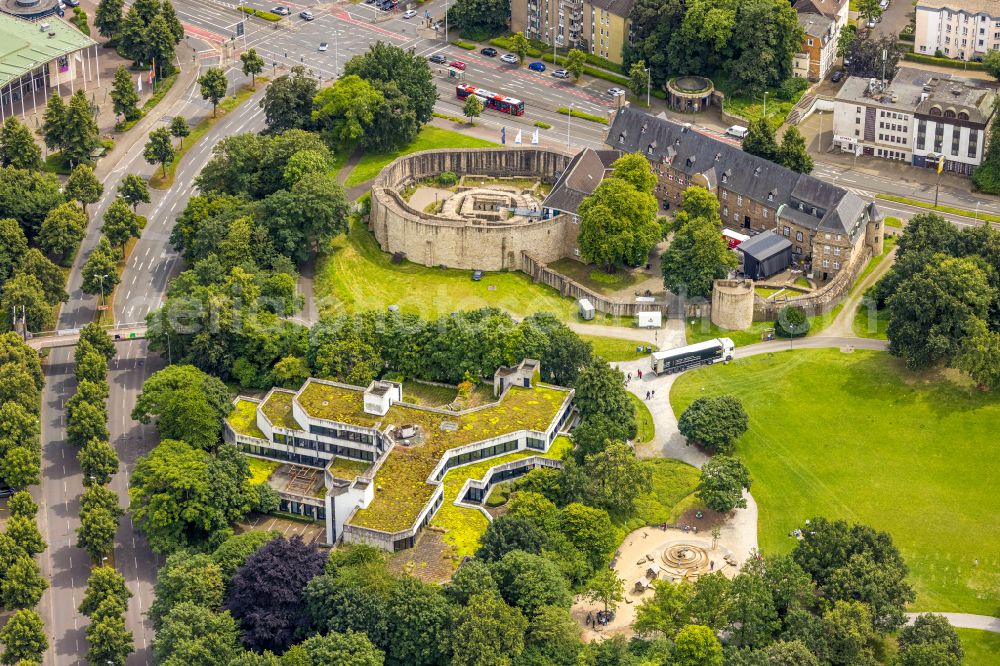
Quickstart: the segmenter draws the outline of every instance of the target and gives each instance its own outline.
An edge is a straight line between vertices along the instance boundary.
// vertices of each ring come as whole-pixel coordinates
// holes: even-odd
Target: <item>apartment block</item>
[[[848,15],[848,0],[799,0],[792,5],[798,15],[798,22],[804,33],[801,49],[793,58],[793,73],[811,81],[817,81],[825,78],[833,66],[836,58],[837,43],[841,30],[847,25]]]
[[[619,64],[623,62],[623,50],[630,38],[630,25],[629,16],[635,0],[511,0],[511,30],[523,32],[526,37],[562,48],[576,48]]]
[[[1000,48],[1000,2],[996,0],[918,0],[915,8],[916,18],[914,40],[914,51],[920,54],[931,55],[940,54],[946,57],[970,61],[981,61],[989,52]]]

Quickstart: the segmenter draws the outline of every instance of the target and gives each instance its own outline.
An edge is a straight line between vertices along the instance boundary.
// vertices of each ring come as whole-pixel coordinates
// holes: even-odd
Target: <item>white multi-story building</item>
[[[834,145],[847,152],[908,162],[919,167],[933,168],[942,154],[945,158],[945,170],[961,175],[970,175],[981,162],[984,154],[987,128],[992,117],[995,93],[980,82],[911,68],[900,68],[895,78],[888,82],[860,77],[849,77],[836,96],[834,109]]]
[[[918,0],[916,7],[916,19],[914,39],[914,51],[919,54],[932,55],[936,54],[969,61],[980,60],[992,50],[1000,49],[1000,0]]]

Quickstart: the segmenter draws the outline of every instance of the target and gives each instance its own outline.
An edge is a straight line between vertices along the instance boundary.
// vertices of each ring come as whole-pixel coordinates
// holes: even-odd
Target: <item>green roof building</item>
[[[50,93],[60,94],[59,86],[66,86],[70,95],[78,87],[89,88],[94,81],[99,86],[97,42],[54,16],[45,21],[31,22],[0,13],[0,120],[12,115],[26,115],[30,109],[44,107]]]

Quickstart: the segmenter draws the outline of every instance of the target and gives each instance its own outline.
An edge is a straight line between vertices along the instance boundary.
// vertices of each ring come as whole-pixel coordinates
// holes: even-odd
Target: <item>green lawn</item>
[[[995,491],[1000,472],[995,453],[997,426],[1000,422],[1000,401],[994,395],[974,390],[949,370],[946,374],[908,372],[901,362],[885,353],[860,351],[845,355],[838,350],[806,350],[758,356],[688,372],[674,383],[670,402],[678,414],[697,397],[730,393],[741,398],[750,416],[750,429],[737,444],[737,453],[746,460],[753,476],[753,493],[760,509],[759,540],[763,552],[789,552],[795,543],[786,534],[814,514],[859,521],[890,532],[911,567],[910,580],[918,594],[914,609],[997,615],[1000,599],[1000,498]]]
[[[886,339],[886,330],[888,323],[888,311],[884,308],[880,311],[868,307],[863,299],[856,311],[852,326],[854,333],[860,337]],[[877,268],[894,248],[897,242],[897,236],[885,237],[884,249],[882,254],[874,258],[862,272],[849,293],[853,294],[864,279]]]
[[[636,350],[640,347],[650,346],[655,352],[656,346],[646,345],[637,341],[620,338],[604,336],[580,335],[581,339],[591,343],[594,355],[599,356],[610,362],[619,362],[636,360],[643,357],[648,356],[648,352]]]
[[[641,461],[652,473],[652,487],[650,492],[641,494],[636,501],[636,509],[632,516],[624,519],[612,515],[614,524],[620,530],[618,535],[621,540],[629,533],[644,526],[666,522],[673,522],[688,508],[696,502],[694,492],[699,480],[700,474],[695,467],[674,459],[659,458]]]
[[[712,323],[710,318],[686,318],[685,323],[685,329],[687,344],[691,344],[720,337],[729,337],[738,347],[761,342],[761,334],[767,329],[773,328],[773,322],[769,321],[754,322],[748,329],[741,331],[732,330],[721,328]]]
[[[638,430],[636,438],[637,443],[643,443],[651,441],[654,435],[654,425],[652,415],[645,402],[629,391],[628,395],[635,407],[636,413],[636,419]]]
[[[965,629],[957,629],[965,654],[964,665],[969,666],[995,666],[1000,664],[1000,634],[984,631]]]
[[[382,252],[376,240],[362,223],[355,221],[348,236],[333,240],[331,251],[318,261],[314,289],[321,311],[350,312],[371,309],[382,310],[395,303],[403,311],[416,313],[426,318],[433,318],[456,311],[495,306],[521,317],[542,311],[552,312],[562,320],[578,320],[576,302],[560,296],[554,289],[533,282],[521,272],[489,272],[479,283],[471,280],[471,270],[430,268],[407,262],[393,264],[389,255]]]
[[[607,273],[591,265],[569,258],[564,258],[550,264],[549,267],[590,289],[603,295],[610,296],[637,283],[645,281],[647,276],[629,271],[617,270],[613,273]]]
[[[495,143],[453,131],[426,125],[418,134],[415,140],[403,150],[387,153],[368,153],[363,156],[348,176],[345,182],[345,187],[350,187],[364,183],[374,178],[384,166],[400,156],[423,150],[445,148],[463,148],[496,147]]]

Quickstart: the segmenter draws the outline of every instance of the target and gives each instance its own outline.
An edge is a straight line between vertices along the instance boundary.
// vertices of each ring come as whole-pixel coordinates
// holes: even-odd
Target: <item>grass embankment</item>
[[[1000,421],[1000,404],[995,395],[979,391],[953,371],[910,372],[901,361],[879,351],[802,350],[757,356],[686,373],[675,381],[670,398],[675,413],[679,414],[697,397],[731,394],[741,399],[751,419],[747,433],[737,442],[736,453],[746,461],[753,478],[753,493],[759,508],[758,534],[763,553],[788,553],[795,544],[787,533],[815,515],[861,522],[891,533],[911,570],[910,580],[917,593],[914,610],[950,611],[994,615],[1000,602],[1000,521],[1000,496],[995,492],[998,470],[995,458],[996,426]]]
[[[608,273],[592,265],[570,258],[564,258],[547,265],[552,269],[568,277],[586,287],[603,295],[612,295],[622,290],[627,290],[633,285],[648,279],[647,275],[628,270],[618,269],[612,273]]]
[[[156,85],[154,92],[143,104],[140,108],[140,115],[134,119],[118,123],[115,127],[116,132],[124,132],[130,129],[149,113],[165,96],[173,86],[180,74],[180,70],[176,69],[173,73],[166,77]]]
[[[984,212],[941,205],[935,206],[931,203],[900,196],[888,194],[877,194],[875,198],[900,203],[932,211],[967,217],[976,220],[994,222],[1000,223],[1000,216]]]
[[[563,321],[576,320],[576,303],[571,299],[563,298],[552,288],[532,282],[528,276],[519,272],[489,272],[478,282],[471,281],[471,271],[425,267],[408,261],[393,264],[390,255],[382,252],[376,240],[363,223],[354,220],[348,235],[335,238],[325,256],[321,257],[317,265],[314,290],[322,311],[351,312],[370,309],[384,310],[390,305],[398,305],[401,311],[414,313],[426,318],[434,318],[456,311],[495,306],[521,317],[540,311],[552,312]]]
[[[638,496],[633,514],[626,518],[612,516],[612,520],[619,531],[618,537],[621,541],[629,533],[644,526],[667,522],[674,522],[684,511],[698,504],[694,494],[700,475],[699,469],[675,459],[657,458],[658,459],[642,460],[642,464],[652,472],[652,485],[651,490]]]
[[[628,395],[635,408],[637,428],[636,443],[643,443],[651,441],[654,435],[654,425],[652,415],[650,411],[642,399],[630,392],[629,391]]]
[[[256,91],[248,85],[243,85],[236,94],[223,100],[217,106],[216,115],[207,117],[191,128],[188,136],[184,138],[182,146],[176,150],[173,162],[166,167],[166,176],[160,168],[148,181],[150,187],[158,189],[168,189],[172,186],[177,169],[189,149],[195,145],[212,127],[250,97]],[[267,79],[262,77],[257,79],[257,83],[266,83]]]
[[[496,147],[496,143],[448,130],[431,126],[425,126],[410,145],[400,151],[368,153],[363,156],[348,176],[344,184],[346,188],[364,183],[376,177],[381,169],[398,157],[418,151],[443,148],[467,148]]]
[[[601,124],[606,125],[608,124],[608,120],[606,117],[588,113],[567,107],[561,106],[556,109],[557,113]]]
[[[633,340],[606,336],[580,335],[581,339],[590,343],[595,356],[599,356],[610,362],[618,362],[631,361],[648,356],[649,352],[644,351],[646,347],[650,347],[655,352],[658,347]]]
[[[985,631],[966,629],[957,629],[965,654],[964,663],[969,666],[994,666],[1000,662],[1000,634]]]
[[[886,331],[888,323],[888,311],[884,308],[880,310],[876,308],[874,304],[868,304],[863,298],[856,311],[852,327],[854,333],[860,337],[886,339]],[[883,253],[877,257],[873,258],[859,276],[849,293],[853,295],[865,278],[876,269],[896,246],[897,237],[885,237]]]

